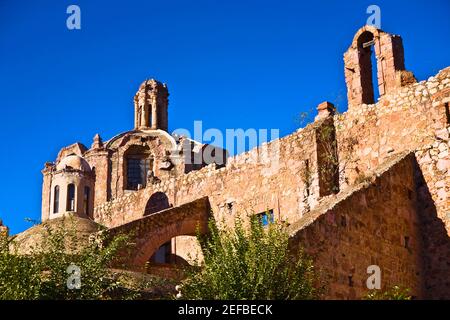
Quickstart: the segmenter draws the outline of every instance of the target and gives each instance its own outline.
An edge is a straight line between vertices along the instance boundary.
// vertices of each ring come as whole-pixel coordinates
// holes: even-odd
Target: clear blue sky
[[[340,111],[345,111],[346,97],[342,56],[350,44],[354,34],[367,20],[366,8],[371,4],[380,5],[382,30],[403,36],[406,68],[414,72],[418,80],[423,80],[449,65],[450,1],[324,1],[164,0],[120,1],[64,0],[32,1],[0,0],[0,139],[2,146],[0,161],[0,218],[16,233],[30,227],[24,218],[40,219],[42,169],[45,162],[54,160],[60,148],[78,140],[90,147],[93,136],[99,132],[104,139],[133,128],[133,96],[142,80],[152,77],[167,83],[170,91],[169,122],[170,131],[180,127],[191,129],[195,120],[202,120],[204,128],[279,128],[282,136],[294,131],[300,124],[294,120],[300,112],[310,110],[325,99],[338,104]],[[81,30],[70,31],[66,27],[66,7],[75,3],[81,7]]]

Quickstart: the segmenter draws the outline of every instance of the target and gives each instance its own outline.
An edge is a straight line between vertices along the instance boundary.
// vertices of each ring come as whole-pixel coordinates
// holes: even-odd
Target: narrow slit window
[[[90,213],[89,211],[90,193],[90,187],[87,187],[87,185],[84,189],[83,205],[84,209],[84,212],[88,217]]]
[[[450,125],[450,110],[449,103],[446,103],[445,106],[445,111],[446,115],[447,125]]]

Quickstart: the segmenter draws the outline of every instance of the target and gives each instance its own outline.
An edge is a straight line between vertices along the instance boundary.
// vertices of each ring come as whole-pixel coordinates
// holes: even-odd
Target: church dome
[[[88,172],[92,171],[91,170],[90,166],[85,159],[77,155],[73,154],[66,157],[62,159],[56,167],[57,171],[62,170],[66,168],[67,167],[69,167],[73,169]]]
[[[34,226],[16,235],[12,243],[11,248],[17,249],[19,254],[29,254],[35,250],[40,250],[42,245],[45,245],[44,239],[49,236],[49,230],[64,232],[68,230],[73,233],[77,241],[77,246],[73,248],[73,243],[71,243],[72,237],[66,237],[64,241],[68,253],[72,253],[83,248],[85,246],[89,245],[90,241],[90,236],[102,230],[101,226],[92,220],[70,215],[69,217],[59,217]]]

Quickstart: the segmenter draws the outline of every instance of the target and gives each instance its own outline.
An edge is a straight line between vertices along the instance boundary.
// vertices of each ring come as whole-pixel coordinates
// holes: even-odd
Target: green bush
[[[265,228],[258,217],[253,216],[247,229],[240,218],[235,219],[235,229],[219,229],[213,221],[208,222],[210,232],[207,238],[199,237],[199,240],[203,247],[204,261],[201,268],[189,269],[187,279],[183,281],[181,291],[183,299],[279,299],[312,299],[317,298],[318,292],[314,286],[316,279],[312,261],[301,251],[294,255],[290,254],[288,247],[288,234],[283,223],[270,223]]]
[[[66,221],[59,227],[52,227],[46,226],[43,241],[35,246],[28,255],[18,255],[14,242],[4,236],[0,238],[0,300],[35,299],[108,299],[114,296],[114,292],[118,290],[123,293],[119,298],[134,298],[134,293],[122,290],[124,284],[111,274],[109,268],[116,259],[117,253],[127,245],[127,237],[122,235],[112,238],[104,247],[102,239],[98,241],[86,241],[82,246],[73,223]],[[68,289],[69,274],[67,269],[72,264],[78,266],[81,271],[81,289]]]

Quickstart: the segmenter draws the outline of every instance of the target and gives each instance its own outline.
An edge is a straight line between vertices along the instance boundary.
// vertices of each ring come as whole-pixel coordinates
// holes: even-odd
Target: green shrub
[[[199,240],[203,247],[204,261],[201,268],[194,268],[188,271],[188,277],[182,284],[181,290],[183,299],[300,299],[315,299],[318,293],[314,286],[316,279],[312,261],[301,251],[294,255],[290,254],[288,247],[288,234],[283,224],[275,222],[264,227],[258,217],[254,216],[250,218],[250,224],[247,229],[241,220],[237,217],[234,229],[219,229],[213,221],[209,222],[209,235],[205,238],[199,236]]]
[[[126,236],[120,235],[110,240],[106,245],[102,245],[103,241],[86,241],[82,246],[73,223],[65,220],[61,226],[53,227],[46,226],[43,241],[35,246],[28,255],[19,255],[12,241],[4,236],[0,238],[0,300],[33,299],[110,299],[117,290],[124,292],[119,298],[131,298],[135,297],[135,292],[123,290],[122,282],[112,275],[109,268],[116,259],[118,251],[128,245]],[[81,269],[81,285],[79,289],[68,289],[68,267],[73,264]]]

